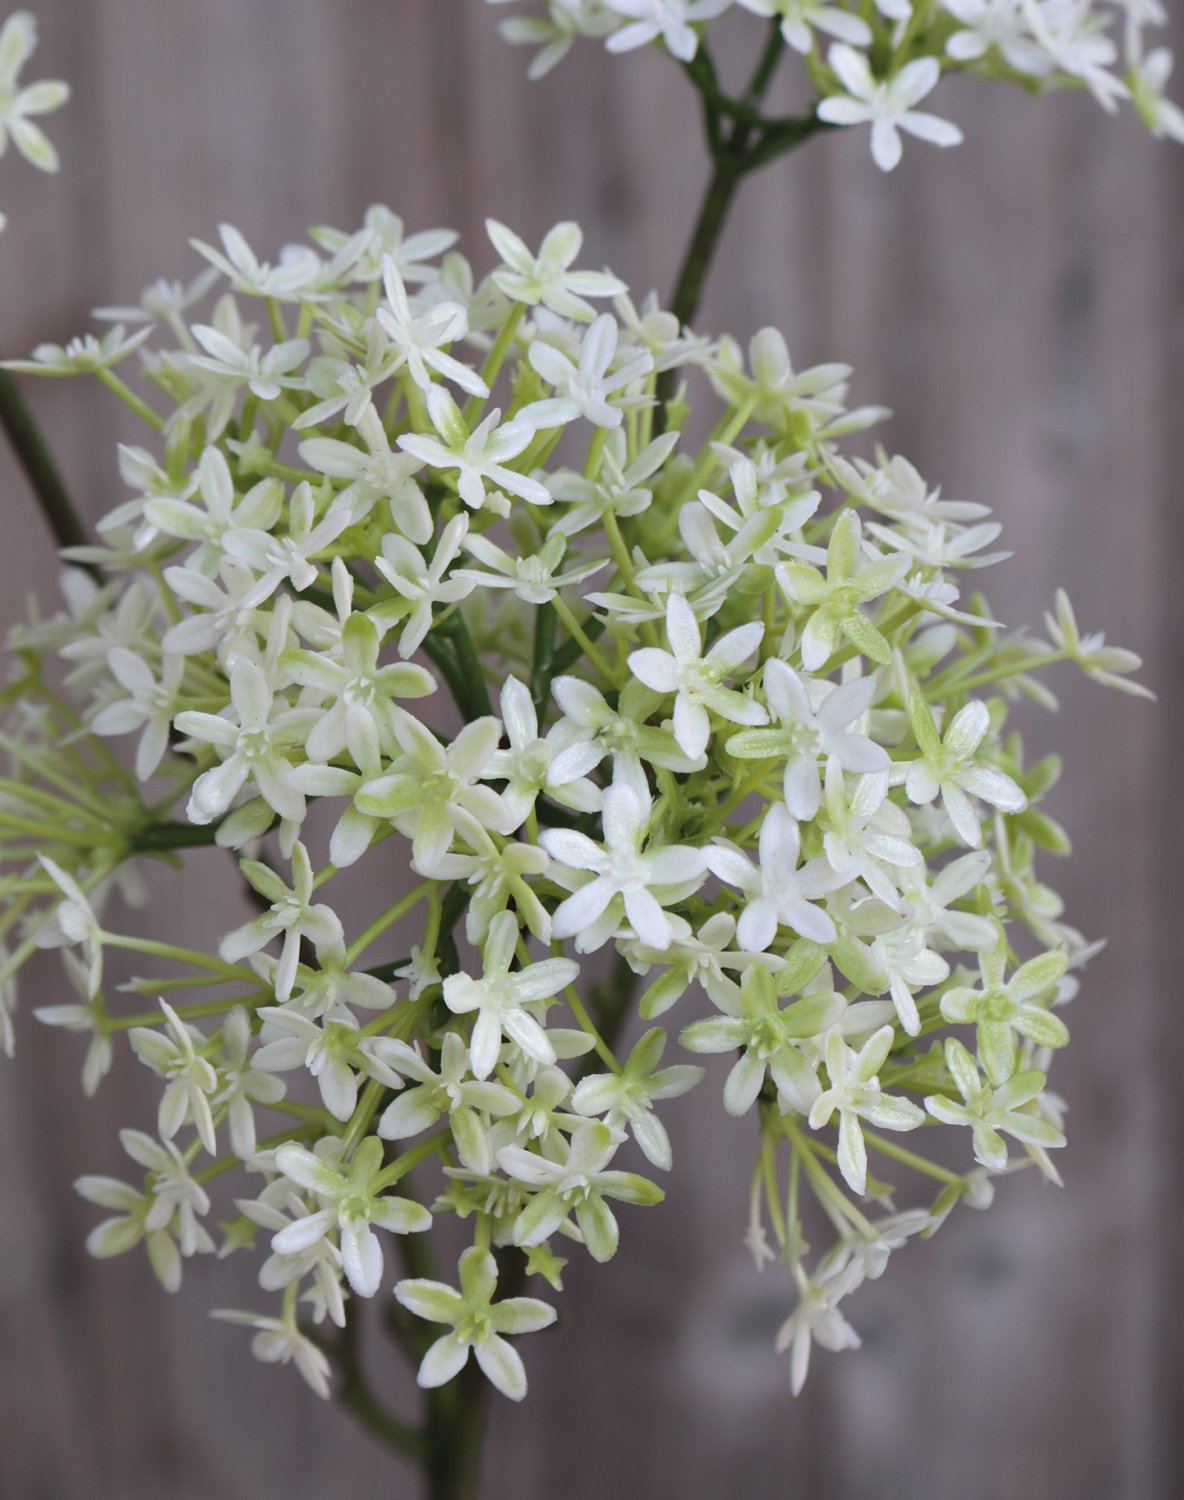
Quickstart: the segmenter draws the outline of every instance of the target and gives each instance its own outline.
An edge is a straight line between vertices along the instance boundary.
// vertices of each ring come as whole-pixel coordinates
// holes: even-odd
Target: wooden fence
[[[751,1130],[697,1095],[673,1110],[677,1166],[663,1212],[629,1214],[621,1254],[608,1269],[572,1264],[561,1331],[531,1343],[532,1398],[496,1415],[486,1496],[743,1500],[1174,1500],[1183,1493],[1184,1024],[1181,1020],[1181,583],[1184,348],[1184,156],[1073,95],[1035,101],[1002,87],[955,81],[939,97],[966,128],[967,144],[946,154],[914,142],[890,179],[870,167],[864,131],[820,141],[746,185],[700,323],[746,336],[767,322],[783,328],[798,364],[841,358],[856,367],[855,398],[896,409],[884,438],[950,493],[996,506],[1017,556],[990,580],[992,602],[1008,621],[1037,626],[1056,585],[1068,586],[1087,624],[1144,653],[1161,705],[1141,707],[1065,675],[1060,722],[1032,718],[1033,744],[1064,748],[1068,770],[1054,806],[1075,836],[1075,857],[1060,875],[1077,926],[1110,937],[1072,1011],[1074,1042],[1056,1078],[1071,1107],[1064,1192],[1025,1177],[1002,1185],[990,1216],[962,1212],[932,1244],[909,1250],[852,1305],[864,1352],[817,1358],[806,1393],[795,1403],[770,1336],[785,1312],[785,1286],[753,1271],[740,1245]],[[452,224],[480,260],[481,221],[492,212],[533,238],[564,216],[588,226],[588,263],[609,264],[637,288],[667,288],[705,176],[694,98],[676,68],[655,53],[614,60],[586,43],[544,84],[527,85],[524,56],[496,39],[497,11],[471,0],[43,0],[41,74],[73,79],[75,100],[52,124],[65,169],[52,183],[5,162],[0,182],[12,224],[0,244],[0,347],[13,352],[81,331],[89,306],[132,300],[150,279],[197,269],[186,241],[228,219],[266,248],[316,223],[355,224],[370,201],[387,200],[415,227]],[[88,1106],[77,1091],[78,1047],[30,1022],[31,1005],[56,999],[54,967],[29,971],[17,1059],[0,1072],[0,1495],[6,1500],[242,1500],[415,1493],[413,1482],[295,1379],[253,1363],[240,1333],[207,1319],[210,1305],[253,1306],[252,1267],[190,1263],[180,1296],[162,1295],[139,1256],[99,1266],[81,1251],[94,1212],[70,1193],[75,1174],[118,1167],[117,1127],[150,1118],[149,1090],[130,1064]],[[31,394],[92,517],[118,497],[113,440],[130,433],[99,387],[54,382]],[[4,455],[3,618],[15,618],[30,587],[50,592],[55,568],[19,478]],[[233,900],[211,883],[204,910],[174,916],[207,941]],[[755,29],[746,17],[727,34],[737,54]]]

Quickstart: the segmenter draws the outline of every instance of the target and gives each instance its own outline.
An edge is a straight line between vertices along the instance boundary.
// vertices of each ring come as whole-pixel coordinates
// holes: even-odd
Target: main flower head
[[[1047,643],[1003,634],[972,582],[998,532],[979,506],[945,499],[900,458],[844,456],[841,443],[879,415],[848,409],[845,366],[796,370],[775,330],[741,344],[701,339],[582,259],[580,232],[564,224],[535,251],[499,223],[489,229],[499,259],[478,275],[444,231],[409,235],[393,212],[375,207],[355,233],[321,230],[267,264],[229,227],[205,254],[217,281],[206,313],[145,297],[144,395],[109,381],[155,429],[151,448],[122,449],[120,470],[133,492],[101,525],[102,544],[71,552],[64,612],[14,633],[0,815],[5,864],[4,1044],[16,972],[35,946],[61,949],[80,1000],[40,1016],[89,1037],[85,1083],[97,1088],[120,1035],[161,1084],[155,1136],[124,1132],[142,1181],[83,1178],[80,1191],[114,1213],[90,1241],[103,1256],[143,1242],[164,1285],[177,1287],[185,1258],[216,1249],[205,1220],[227,1195],[224,1251],[242,1253],[265,1231],[260,1286],[281,1299],[274,1314],[244,1315],[263,1358],[290,1360],[323,1392],[326,1367],[297,1322],[342,1324],[351,1297],[386,1296],[384,1243],[452,1212],[475,1232],[458,1283],[401,1282],[403,1307],[454,1328],[423,1361],[424,1383],[449,1379],[469,1353],[511,1397],[525,1391],[523,1366],[501,1335],[543,1327],[549,1307],[491,1291],[537,1272],[559,1287],[562,1245],[606,1261],[618,1249],[620,1207],[654,1204],[674,1156],[658,1107],[700,1081],[662,1025],[621,1058],[616,1037],[639,979],[643,1019],[671,1013],[690,1054],[728,1054],[724,1109],[755,1116],[760,1139],[747,1240],[761,1259],[780,1259],[803,1300],[790,1333],[798,1378],[811,1332],[840,1347],[838,1302],[912,1233],[935,1229],[958,1199],[982,1205],[985,1175],[1030,1163],[1051,1177],[1061,1115],[1044,1082],[1088,948],[1035,868],[1039,851],[1066,852],[1065,834],[1037,806],[1059,770],[1052,758],[1030,762],[1005,720],[1018,695],[1048,696],[1032,674],[1062,659],[1123,688],[1138,659],[1083,635],[1063,598]],[[208,953],[120,933],[103,911],[153,888],[143,872],[205,843],[239,863],[258,910]],[[131,982],[157,1008],[141,1014],[103,984],[108,949],[147,953],[167,974]],[[840,1235],[835,1251],[808,1267],[799,1220],[808,1187]],[[932,1163],[927,1143],[940,1126],[963,1140],[962,1170]],[[911,1208],[890,1223],[869,1216],[891,1179]]]

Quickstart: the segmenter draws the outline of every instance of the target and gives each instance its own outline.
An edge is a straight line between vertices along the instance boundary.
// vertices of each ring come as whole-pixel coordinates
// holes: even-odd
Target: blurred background
[[[965,127],[966,145],[947,154],[909,141],[901,169],[885,179],[870,164],[865,129],[825,138],[747,182],[698,323],[746,338],[767,322],[784,330],[797,365],[842,359],[856,368],[852,399],[896,410],[881,438],[950,495],[995,506],[1016,556],[986,582],[999,617],[1035,628],[1057,585],[1068,587],[1083,624],[1144,655],[1157,707],[1106,693],[1062,668],[1060,721],[1029,717],[1032,751],[1062,750],[1067,773],[1051,805],[1075,838],[1074,858],[1050,872],[1076,925],[1110,943],[1090,968],[1054,1082],[1071,1106],[1063,1192],[1026,1175],[1002,1184],[990,1215],[959,1212],[933,1243],[908,1248],[850,1303],[864,1351],[816,1358],[804,1396],[795,1401],[771,1339],[791,1302],[785,1280],[756,1273],[741,1246],[752,1133],[702,1094],[670,1108],[677,1164],[661,1212],[626,1212],[622,1252],[607,1269],[572,1259],[558,1332],[529,1341],[530,1399],[496,1405],[484,1500],[537,1496],[877,1500],[1152,1500],[1184,1494],[1184,1298],[1184,1023],[1180,1018],[1180,677],[1184,627],[1180,450],[1184,434],[1184,154],[1073,95],[1034,100],[1003,85],[946,81],[934,107]],[[131,302],[154,277],[188,277],[199,265],[186,240],[232,221],[266,259],[314,222],[354,227],[370,202],[386,200],[414,229],[453,225],[479,269],[489,263],[480,225],[491,212],[534,242],[561,217],[586,226],[585,265],[608,264],[637,290],[668,289],[706,177],[696,99],[675,65],[653,51],[616,60],[586,42],[544,83],[527,84],[524,53],[497,40],[498,9],[463,0],[38,0],[43,42],[30,76],[71,79],[75,99],[49,126],[65,167],[56,181],[5,164],[1,190],[12,223],[0,243],[0,348],[11,355],[83,331],[89,307]],[[81,1248],[95,1213],[70,1191],[80,1171],[120,1169],[116,1129],[151,1120],[151,1079],[127,1061],[88,1105],[78,1091],[79,1046],[31,1021],[31,1006],[63,998],[55,964],[26,970],[17,1060],[0,1070],[0,1495],[5,1500],[270,1500],[328,1494],[416,1495],[416,1481],[287,1372],[252,1362],[243,1333],[209,1320],[210,1306],[263,1307],[251,1262],[189,1263],[179,1296],[161,1293],[140,1254],[98,1265]],[[91,520],[121,497],[113,442],[136,434],[97,384],[47,382],[25,387]],[[1,451],[0,616],[11,623],[34,588],[50,600],[57,569],[21,477]],[[213,881],[199,904],[172,879],[159,892],[170,925],[208,942],[235,917],[234,889]],[[744,14],[718,28],[724,67],[737,68],[762,29]]]

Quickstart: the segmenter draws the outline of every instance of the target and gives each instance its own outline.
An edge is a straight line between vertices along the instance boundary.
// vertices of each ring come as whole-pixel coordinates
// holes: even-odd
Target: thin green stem
[[[6,370],[0,370],[0,422],[13,452],[26,478],[58,548],[87,546],[90,541],[38,426],[14,379]],[[97,577],[98,569],[88,564],[87,570]]]
[[[109,369],[101,368],[96,372],[99,380],[135,414],[158,432],[163,431],[165,421],[154,411],[117,376]]]

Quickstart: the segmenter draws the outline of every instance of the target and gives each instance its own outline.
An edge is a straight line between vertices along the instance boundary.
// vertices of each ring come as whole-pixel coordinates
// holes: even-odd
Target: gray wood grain
[[[1184,157],[1073,96],[1038,101],[969,82],[944,86],[968,143],[951,154],[913,145],[890,180],[871,168],[862,132],[821,141],[745,186],[700,322],[747,336],[765,322],[783,328],[798,364],[844,358],[856,368],[856,398],[895,406],[884,440],[952,494],[994,504],[1017,555],[988,585],[1004,619],[1036,625],[1057,584],[1069,587],[1087,623],[1144,652],[1164,706],[1140,709],[1065,675],[1060,722],[1030,716],[1031,745],[1064,749],[1068,772],[1054,804],[1076,838],[1075,858],[1058,874],[1076,924],[1111,937],[1070,1016],[1075,1040],[1056,1077],[1072,1108],[1063,1193],[1026,1179],[1003,1184],[991,1216],[961,1215],[931,1244],[909,1250],[855,1304],[864,1353],[820,1359],[796,1404],[769,1336],[786,1311],[784,1285],[752,1271],[740,1247],[751,1131],[697,1096],[672,1108],[678,1165],[662,1212],[629,1214],[621,1256],[607,1269],[572,1264],[560,1331],[531,1347],[532,1399],[494,1417],[487,1500],[560,1493],[568,1500],[603,1496],[956,1500],[1167,1499],[1184,1491],[1179,1423],[1184,1383],[1179,1287],[1184,1270],[1184,1036],[1179,997],[1179,668],[1184,647],[1184,594],[1169,563],[1184,551],[1177,457],[1184,362]],[[51,183],[5,164],[0,185],[13,225],[0,243],[0,347],[13,352],[78,331],[91,304],[131,300],[146,281],[196,265],[185,241],[227,219],[264,247],[318,222],[353,224],[371,201],[387,200],[415,227],[452,223],[480,259],[481,220],[492,212],[534,238],[562,216],[587,225],[589,263],[609,263],[637,288],[667,287],[704,178],[695,102],[675,69],[655,54],[614,61],[585,45],[548,81],[528,87],[521,55],[497,42],[491,8],[472,0],[40,0],[45,71],[75,80],[75,101],[53,124],[66,169]],[[0,1073],[0,1411],[0,1495],[10,1500],[264,1500],[329,1493],[414,1494],[414,1482],[289,1376],[252,1363],[240,1333],[208,1321],[209,1305],[253,1305],[251,1266],[190,1263],[178,1298],[161,1295],[137,1257],[97,1266],[80,1249],[92,1213],[69,1192],[77,1172],[116,1167],[115,1129],[149,1116],[149,1092],[129,1064],[89,1106],[76,1093],[77,1050],[27,1022],[16,1063]],[[30,393],[90,517],[117,498],[113,438],[132,433],[97,388],[46,382]],[[2,454],[4,620],[56,571],[18,478]],[[212,933],[231,899],[212,884],[198,927]],[[27,980],[25,1010],[58,982],[49,963]],[[728,66],[740,66],[752,26],[731,30]]]

